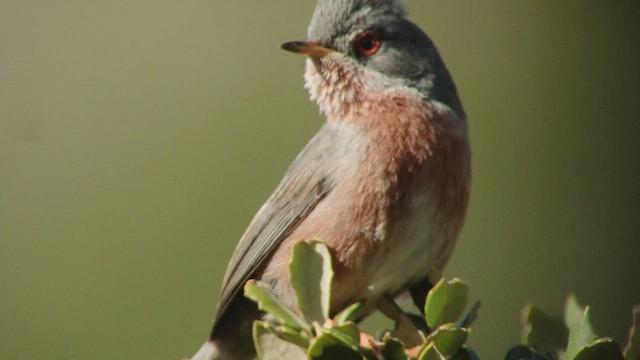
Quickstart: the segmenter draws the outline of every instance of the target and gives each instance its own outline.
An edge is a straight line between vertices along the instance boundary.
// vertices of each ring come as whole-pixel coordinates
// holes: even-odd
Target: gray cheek
[[[388,76],[397,78],[410,79],[414,79],[424,72],[420,61],[416,61],[411,55],[396,49],[390,48],[368,59],[367,64],[371,68]]]

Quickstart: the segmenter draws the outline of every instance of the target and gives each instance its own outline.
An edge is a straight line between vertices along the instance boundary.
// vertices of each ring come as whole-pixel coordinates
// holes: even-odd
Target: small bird
[[[465,218],[470,188],[470,152],[465,114],[452,79],[432,41],[418,26],[406,19],[406,10],[398,0],[319,0],[309,26],[306,41],[284,43],[282,49],[306,56],[305,87],[327,120],[293,162],[275,191],[257,213],[239,242],[226,271],[211,336],[192,359],[250,359],[255,357],[251,334],[252,322],[262,316],[255,304],[243,297],[242,289],[247,280],[256,279],[268,284],[285,304],[296,310],[295,296],[289,282],[288,267],[292,246],[299,241],[315,238],[322,239],[331,250],[335,274],[332,287],[330,309],[333,314],[356,301],[364,301],[366,310],[373,311],[380,297],[396,296],[409,289],[417,302],[423,301],[429,284],[438,279],[452,252]]]

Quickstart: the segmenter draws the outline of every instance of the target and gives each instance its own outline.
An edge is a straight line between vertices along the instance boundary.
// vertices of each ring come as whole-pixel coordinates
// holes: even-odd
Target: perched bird
[[[287,276],[292,245],[304,239],[318,238],[324,240],[332,252],[335,275],[332,288],[330,310],[334,313],[357,301],[364,300],[371,312],[381,296],[395,296],[409,289],[416,289],[424,299],[424,286],[440,275],[451,254],[465,218],[470,186],[470,153],[465,115],[454,84],[434,44],[421,29],[405,18],[406,11],[397,0],[319,0],[309,27],[306,41],[284,43],[282,49],[306,56],[305,87],[326,117],[326,122],[297,157],[272,195],[260,209],[239,242],[227,269],[211,335],[193,359],[250,359],[255,357],[251,337],[252,321],[262,316],[255,305],[243,297],[242,289],[248,279],[257,279],[269,284],[284,303],[295,309],[295,298]]]

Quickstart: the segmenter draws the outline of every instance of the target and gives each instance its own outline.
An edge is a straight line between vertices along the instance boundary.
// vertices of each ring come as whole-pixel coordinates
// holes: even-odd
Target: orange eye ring
[[[357,35],[354,41],[354,47],[356,51],[362,55],[367,56],[371,56],[377,53],[381,47],[382,43],[378,36],[375,32],[369,30]]]

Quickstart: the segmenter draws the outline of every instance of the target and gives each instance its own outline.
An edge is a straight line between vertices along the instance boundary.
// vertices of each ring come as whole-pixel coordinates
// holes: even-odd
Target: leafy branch
[[[252,280],[245,284],[245,296],[255,302],[267,315],[264,320],[255,321],[253,327],[253,339],[259,358],[264,360],[277,359],[288,360],[311,359],[412,360],[480,360],[475,352],[465,344],[479,308],[478,301],[468,308],[468,285],[460,279],[442,279],[427,293],[423,315],[407,313],[390,299],[381,299],[375,306],[395,323],[394,329],[381,332],[375,337],[360,330],[356,322],[364,316],[364,303],[353,304],[331,318],[329,312],[333,274],[330,251],[321,240],[299,241],[294,247],[289,267],[290,279],[296,297],[299,313],[293,312],[277,298],[266,284]],[[504,360],[640,360],[640,307],[634,308],[634,321],[624,353],[612,338],[598,338],[591,324],[589,307],[581,307],[572,295],[567,301],[564,319],[555,318],[531,303],[524,307],[522,321],[522,344],[514,346],[508,352]]]

